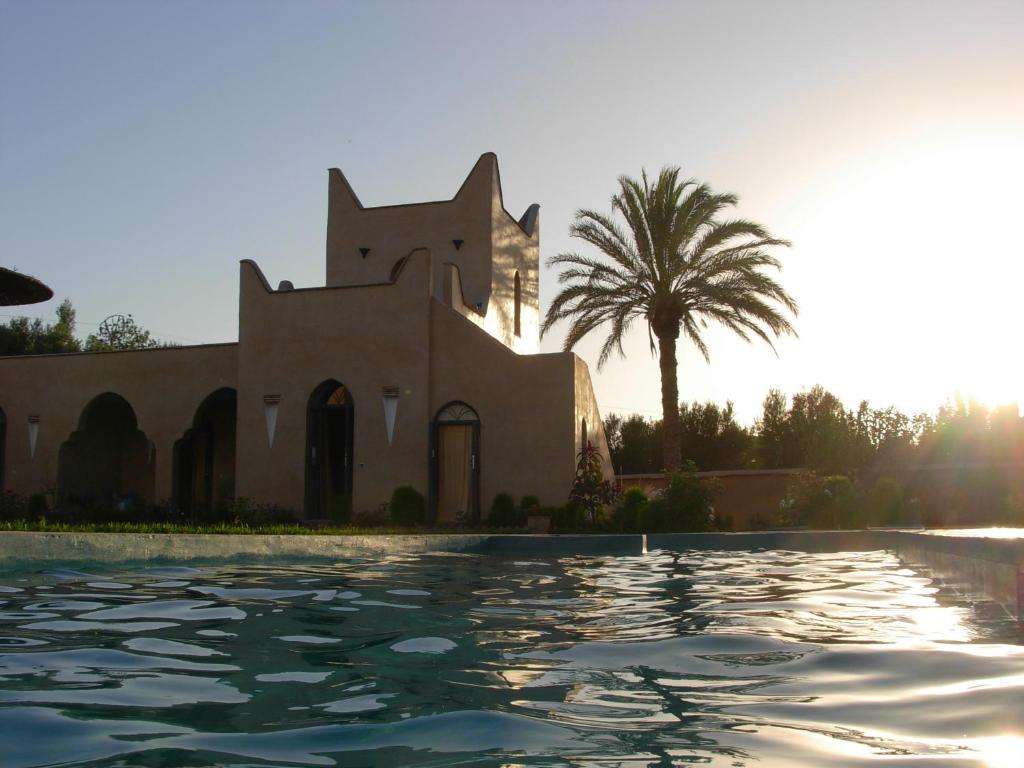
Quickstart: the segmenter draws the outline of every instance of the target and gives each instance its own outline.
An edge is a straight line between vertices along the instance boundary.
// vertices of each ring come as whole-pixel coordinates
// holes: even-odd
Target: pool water
[[[529,560],[464,554],[441,554],[323,564],[39,572],[0,575],[0,764],[6,768],[37,766],[632,766],[833,766],[890,763],[902,766],[1024,766],[1024,631],[997,606],[941,586],[884,551],[826,554],[779,552],[658,552],[638,557],[578,557]]]

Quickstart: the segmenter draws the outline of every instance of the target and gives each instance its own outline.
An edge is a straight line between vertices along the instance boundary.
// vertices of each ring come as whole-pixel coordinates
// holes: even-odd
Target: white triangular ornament
[[[276,428],[276,424],[279,406],[278,402],[265,402],[265,415],[268,440],[268,446],[272,447]]]
[[[389,446],[392,444],[396,417],[397,413],[398,397],[385,395],[383,398],[383,402],[388,442]]]

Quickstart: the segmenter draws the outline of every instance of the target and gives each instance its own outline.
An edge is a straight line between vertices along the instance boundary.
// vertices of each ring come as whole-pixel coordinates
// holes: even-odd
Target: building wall
[[[154,445],[155,484],[150,502],[170,499],[173,445],[191,425],[197,408],[208,395],[223,387],[237,387],[237,344],[103,353],[82,353],[0,358],[0,405],[7,416],[5,487],[25,495],[57,487],[58,449],[78,427],[83,410],[94,398],[109,391],[119,395],[132,406],[140,429]],[[37,445],[34,456],[29,455],[29,416],[39,416]]]
[[[431,419],[445,404],[459,399],[475,409],[481,421],[481,508],[485,515],[496,493],[509,493],[518,499],[525,494],[537,495],[543,504],[562,504],[568,496],[574,471],[574,355],[563,353],[518,356],[489,336],[481,333],[454,309],[436,300],[432,301]]]
[[[585,420],[587,441],[593,445],[600,453],[604,476],[608,479],[612,479],[614,474],[603,423],[593,389],[588,367],[581,359],[573,355],[574,364],[575,436],[576,455],[581,452],[583,444],[583,428]]]
[[[361,287],[333,287],[273,292],[253,262],[241,264],[237,494],[302,511],[305,497],[306,415],[310,395],[324,380],[335,379],[349,389],[354,403],[353,510],[369,510],[387,502],[395,486],[410,484],[425,493],[427,478],[429,324],[428,319],[432,261],[427,250],[413,252],[395,283]],[[382,389],[393,385],[400,389],[393,445],[387,444]],[[268,442],[264,399],[268,394],[281,397],[273,446]]]
[[[797,474],[804,470],[740,470],[697,473],[698,477],[713,479],[720,488],[713,502],[716,516],[724,519],[731,518],[733,522],[733,530],[741,531],[755,530],[764,526],[756,521],[771,521],[777,518],[780,503],[786,496],[787,488]],[[668,484],[665,474],[621,475],[619,481],[623,488],[639,487],[649,494],[662,490]]]
[[[455,265],[460,275],[465,303],[479,314],[479,326],[517,352],[532,353],[539,350],[539,230],[536,206],[530,207],[520,224],[504,207],[496,156],[491,153],[483,154],[453,199],[446,201],[365,208],[339,169],[330,170],[326,262],[327,286],[353,286],[388,282],[394,265],[414,249],[425,248],[433,255],[434,297],[444,301],[446,265]],[[521,335],[514,335],[513,277],[519,271],[522,289],[522,312]],[[463,242],[456,248],[455,239]]]
[[[273,290],[253,261],[240,265],[239,343],[130,352],[0,359],[0,405],[7,418],[6,485],[24,494],[56,486],[59,448],[78,424],[84,406],[107,390],[125,398],[134,410],[139,428],[153,444],[153,483],[146,500],[160,502],[173,498],[174,444],[191,428],[203,399],[224,386],[237,390],[235,425],[217,423],[218,435],[234,434],[233,451],[220,443],[212,460],[214,497],[234,464],[234,495],[302,512],[306,499],[307,407],[313,390],[329,379],[345,385],[354,403],[353,509],[357,512],[386,505],[395,487],[410,484],[426,496],[430,489],[430,429],[436,411],[454,399],[472,405],[481,419],[481,510],[485,515],[495,494],[538,495],[544,504],[563,504],[572,483],[583,418],[611,473],[602,423],[586,366],[571,353],[536,354],[539,347],[539,231],[536,205],[517,222],[504,208],[496,157],[484,154],[452,201],[365,209],[339,171],[331,170],[325,288]],[[394,440],[387,442],[383,390],[399,391]],[[205,447],[195,444],[193,499],[206,479]],[[36,457],[28,458],[28,415],[40,416]],[[515,275],[520,274],[520,334],[515,333]],[[267,427],[267,398],[277,404],[273,441]]]

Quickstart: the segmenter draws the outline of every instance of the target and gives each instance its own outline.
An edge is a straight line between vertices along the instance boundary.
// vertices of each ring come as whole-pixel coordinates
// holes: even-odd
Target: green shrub
[[[45,495],[41,493],[36,493],[29,496],[26,509],[29,520],[37,520],[46,516],[49,511],[49,509]]]
[[[751,517],[748,524],[751,531],[756,531],[769,530],[788,525],[783,519],[760,512],[755,512]]]
[[[571,502],[563,506],[549,508],[552,532],[561,533],[579,531],[585,527],[585,515],[582,509],[577,505]]]
[[[855,493],[853,484],[849,477],[842,475],[831,475],[824,478],[824,492],[827,500],[825,508],[826,516],[821,522],[823,527],[844,528],[853,528],[864,527],[863,506]]]
[[[5,521],[11,521],[20,520],[26,518],[29,505],[27,499],[23,496],[12,491],[5,491],[0,496],[0,520]]]
[[[895,479],[888,477],[881,477],[875,483],[868,498],[866,513],[866,521],[872,525],[897,525],[904,521],[905,517],[903,494],[901,486]]]
[[[226,506],[226,522],[237,525],[256,527],[293,524],[297,519],[294,511],[275,505],[258,503],[247,497],[237,497],[230,500]]]
[[[713,515],[712,502],[718,487],[713,481],[697,477],[695,464],[687,461],[682,470],[670,477],[666,488],[656,496],[640,511],[638,523],[642,532],[677,532],[706,531],[712,529]]]
[[[851,480],[844,475],[833,475],[822,477],[812,472],[802,473],[790,484],[784,504],[783,524],[791,526],[807,526],[820,529],[828,529],[862,527],[865,523],[865,504],[861,494],[857,492]]]
[[[490,511],[487,517],[487,525],[500,528],[511,527],[517,524],[517,519],[518,515],[513,497],[506,493],[499,493],[495,497],[492,503]]]
[[[359,527],[381,527],[385,526],[390,522],[388,510],[388,505],[382,504],[380,507],[369,509],[360,510],[353,515],[353,524]]]
[[[613,512],[611,522],[613,529],[625,532],[639,531],[640,516],[649,502],[647,494],[640,487],[632,487],[625,490]]]
[[[581,510],[586,521],[593,525],[599,525],[603,520],[603,513],[605,506],[616,503],[618,496],[618,488],[609,481],[604,479],[601,455],[597,448],[588,442],[578,455],[576,473],[569,497],[569,501]]]
[[[424,497],[414,488],[410,486],[402,486],[394,489],[389,506],[391,521],[398,525],[413,526],[424,524],[426,515],[426,505]]]
[[[332,525],[346,525],[352,520],[352,498],[350,494],[337,494],[332,497],[329,510],[329,518]]]

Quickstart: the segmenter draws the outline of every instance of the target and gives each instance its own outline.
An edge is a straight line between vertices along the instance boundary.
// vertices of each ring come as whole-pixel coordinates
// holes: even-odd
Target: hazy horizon
[[[1024,401],[1024,359],[1011,351],[1017,292],[1024,276],[1024,245],[996,230],[1020,212],[1019,178],[1024,176],[1024,4],[1014,2],[557,3],[504,6],[469,3],[244,3],[0,2],[0,262],[42,278],[56,291],[53,302],[2,312],[51,319],[61,298],[75,303],[83,338],[109,313],[131,314],[156,336],[183,344],[237,339],[238,260],[254,258],[272,283],[323,284],[327,167],[340,166],[366,206],[449,198],[483,151],[498,153],[506,205],[514,215],[540,202],[541,257],[585,248],[566,234],[576,208],[606,210],[618,177],[669,165],[742,198],[737,214],[757,220],[795,245],[777,253],[785,265],[780,280],[801,305],[797,339],[782,339],[777,353],[712,330],[710,366],[686,343],[680,347],[680,399],[734,403],[741,422],[751,424],[769,387],[791,394],[819,383],[854,408],[860,399],[910,412],[933,411],[957,392],[988,404]],[[596,370],[599,334],[576,348],[590,366],[601,411],[660,416],[659,370],[640,326],[627,344],[628,357]],[[556,292],[556,274],[541,269],[542,311]],[[565,327],[544,337],[542,350],[560,349]]]

